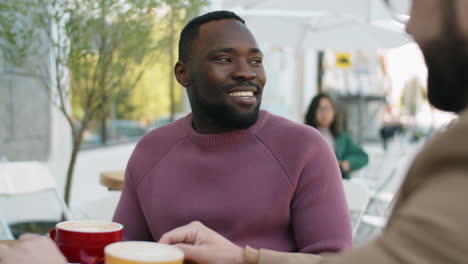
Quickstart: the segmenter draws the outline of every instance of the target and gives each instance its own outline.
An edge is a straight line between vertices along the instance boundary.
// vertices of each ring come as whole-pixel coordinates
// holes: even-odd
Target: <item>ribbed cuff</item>
[[[259,256],[259,251],[248,246],[247,245],[244,249],[244,264],[258,264]]]

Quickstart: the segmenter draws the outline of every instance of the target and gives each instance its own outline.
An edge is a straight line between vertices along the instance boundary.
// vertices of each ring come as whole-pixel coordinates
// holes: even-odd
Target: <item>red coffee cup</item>
[[[89,220],[76,220],[72,221],[59,222],[49,233],[52,240],[54,240],[59,249],[69,262],[73,263],[92,264],[100,264],[104,263],[104,247],[109,244],[123,240],[122,239],[123,229],[122,225],[111,221]]]

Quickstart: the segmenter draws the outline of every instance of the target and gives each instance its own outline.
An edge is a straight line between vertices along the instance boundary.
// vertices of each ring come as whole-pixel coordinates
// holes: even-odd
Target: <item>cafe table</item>
[[[0,244],[3,244],[10,245],[14,244],[16,240],[0,240]]]
[[[104,171],[100,173],[100,184],[108,188],[109,190],[114,191],[118,191],[122,190],[124,181],[125,170],[115,170],[113,171]]]

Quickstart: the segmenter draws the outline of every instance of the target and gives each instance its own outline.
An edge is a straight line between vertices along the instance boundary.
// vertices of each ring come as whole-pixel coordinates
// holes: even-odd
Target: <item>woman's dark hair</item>
[[[333,119],[332,123],[330,126],[330,130],[332,134],[335,138],[340,134],[342,129],[341,122],[339,122],[338,112],[335,103],[331,98],[330,96],[324,93],[318,93],[312,100],[305,117],[305,124],[311,126],[315,128],[318,128],[318,124],[316,118],[317,113],[320,103],[321,99],[325,98],[329,100],[331,102],[335,115]]]

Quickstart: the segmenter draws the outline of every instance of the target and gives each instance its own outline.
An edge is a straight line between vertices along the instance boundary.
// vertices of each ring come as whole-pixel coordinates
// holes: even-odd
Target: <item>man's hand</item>
[[[345,160],[344,160],[340,162],[340,166],[343,171],[345,172],[349,172],[350,170],[350,166],[349,161]]]
[[[46,237],[32,234],[24,234],[13,246],[0,245],[0,264],[32,264],[30,263],[39,264],[63,264],[67,263],[66,259],[60,252],[53,241]]]
[[[159,242],[167,244],[173,244],[184,252],[186,261],[187,260],[193,261],[199,264],[243,264],[243,249],[240,247],[234,244],[219,234],[203,225],[199,222],[193,222],[185,226],[180,227],[168,232],[162,236]]]

